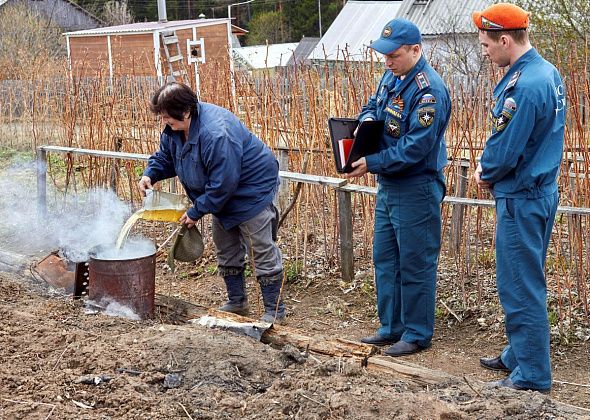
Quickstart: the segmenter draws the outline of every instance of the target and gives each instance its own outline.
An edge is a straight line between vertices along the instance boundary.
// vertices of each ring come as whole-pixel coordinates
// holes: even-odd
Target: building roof
[[[104,35],[119,34],[142,33],[146,33],[165,30],[178,30],[192,27],[207,26],[220,23],[221,22],[226,23],[228,18],[221,18],[217,19],[202,19],[184,20],[161,22],[141,22],[114,26],[97,28],[72,32],[63,33],[64,35],[71,36],[83,36]],[[232,24],[232,33],[239,35],[247,34],[249,32]]]
[[[484,9],[495,2],[491,0],[404,0],[396,16],[396,17],[408,19],[417,25],[421,32],[425,36],[429,36],[451,33],[472,33],[476,32],[476,27],[472,24],[471,15],[473,11]]]
[[[292,56],[298,45],[298,43],[286,43],[282,44],[277,44],[243,47],[233,49],[234,57],[237,61],[251,69],[259,69],[285,66]]]
[[[290,66],[303,63],[308,65],[310,60],[309,61],[308,57],[315,47],[320,40],[320,38],[316,37],[303,37],[299,43],[293,54],[289,60],[286,65]]]
[[[96,23],[96,26],[104,25],[105,21],[98,17],[75,2],[71,0],[61,0],[63,7],[69,7],[75,9]],[[54,0],[54,4],[48,5],[53,15],[53,12],[58,12],[58,16],[51,16],[55,20],[63,20],[63,16],[59,16],[59,13],[64,13],[60,10],[60,7],[55,8],[56,4],[59,0]],[[31,8],[40,12],[43,13],[43,9],[42,4],[38,4],[27,2],[21,2],[24,4],[30,6],[36,6]],[[9,2],[11,0],[0,0],[0,7]],[[17,1],[15,0],[11,3],[17,3]],[[68,29],[75,29],[75,25],[74,28],[65,28]]]
[[[349,60],[357,61],[366,59],[368,45],[379,37],[382,29],[386,23],[395,18],[402,4],[402,1],[357,1],[349,0],[343,8],[309,56],[310,59],[321,60],[325,59],[332,60],[341,59],[345,53]]]

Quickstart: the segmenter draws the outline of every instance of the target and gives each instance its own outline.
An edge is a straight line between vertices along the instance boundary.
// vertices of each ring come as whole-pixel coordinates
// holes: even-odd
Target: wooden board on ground
[[[385,372],[409,379],[414,382],[424,385],[434,384],[458,379],[454,376],[441,371],[429,369],[413,363],[387,356],[374,356],[367,359],[367,369],[371,371]]]
[[[261,342],[282,347],[287,344],[295,346],[302,350],[334,357],[356,357],[361,359],[363,364],[367,357],[373,354],[376,350],[374,346],[341,339],[329,339],[310,337],[293,328],[280,325],[274,325],[262,335]],[[224,319],[248,323],[255,321],[253,319],[234,314],[211,309],[209,315]]]

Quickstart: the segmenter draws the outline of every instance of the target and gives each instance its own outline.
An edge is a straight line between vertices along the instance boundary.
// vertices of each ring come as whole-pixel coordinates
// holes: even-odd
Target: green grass
[[[19,163],[30,162],[34,159],[34,155],[32,151],[24,151],[2,146],[0,146],[0,167],[7,167],[15,163]]]

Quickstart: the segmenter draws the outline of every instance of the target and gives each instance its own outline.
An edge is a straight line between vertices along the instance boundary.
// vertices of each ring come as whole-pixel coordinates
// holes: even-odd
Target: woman
[[[199,102],[196,95],[188,86],[173,81],[158,89],[151,98],[150,108],[166,125],[160,137],[160,150],[150,157],[148,165],[139,183],[139,189],[143,195],[154,183],[177,175],[193,204],[179,220],[191,229],[204,214],[212,214],[212,233],[217,252],[219,274],[223,277],[227,288],[228,301],[220,310],[244,315],[248,313],[248,303],[245,288],[244,270],[246,250],[250,257],[256,276],[261,288],[265,311],[262,320],[266,322],[282,322],[285,317],[285,307],[280,297],[283,273],[281,252],[276,244],[277,211],[272,202],[279,182],[277,161],[270,149],[244,126],[236,116],[227,110],[211,104]]]

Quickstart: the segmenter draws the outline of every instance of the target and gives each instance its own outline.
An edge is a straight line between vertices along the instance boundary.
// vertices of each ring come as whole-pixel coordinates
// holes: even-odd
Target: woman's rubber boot
[[[286,315],[285,305],[282,300],[280,295],[282,282],[282,275],[280,274],[271,278],[258,278],[261,289],[265,311],[261,319],[261,321],[269,323],[278,324],[284,323]]]
[[[224,281],[227,289],[228,301],[222,306],[217,309],[221,311],[234,313],[240,315],[248,315],[249,311],[249,307],[245,287],[245,279],[243,273],[241,274],[224,276]]]

